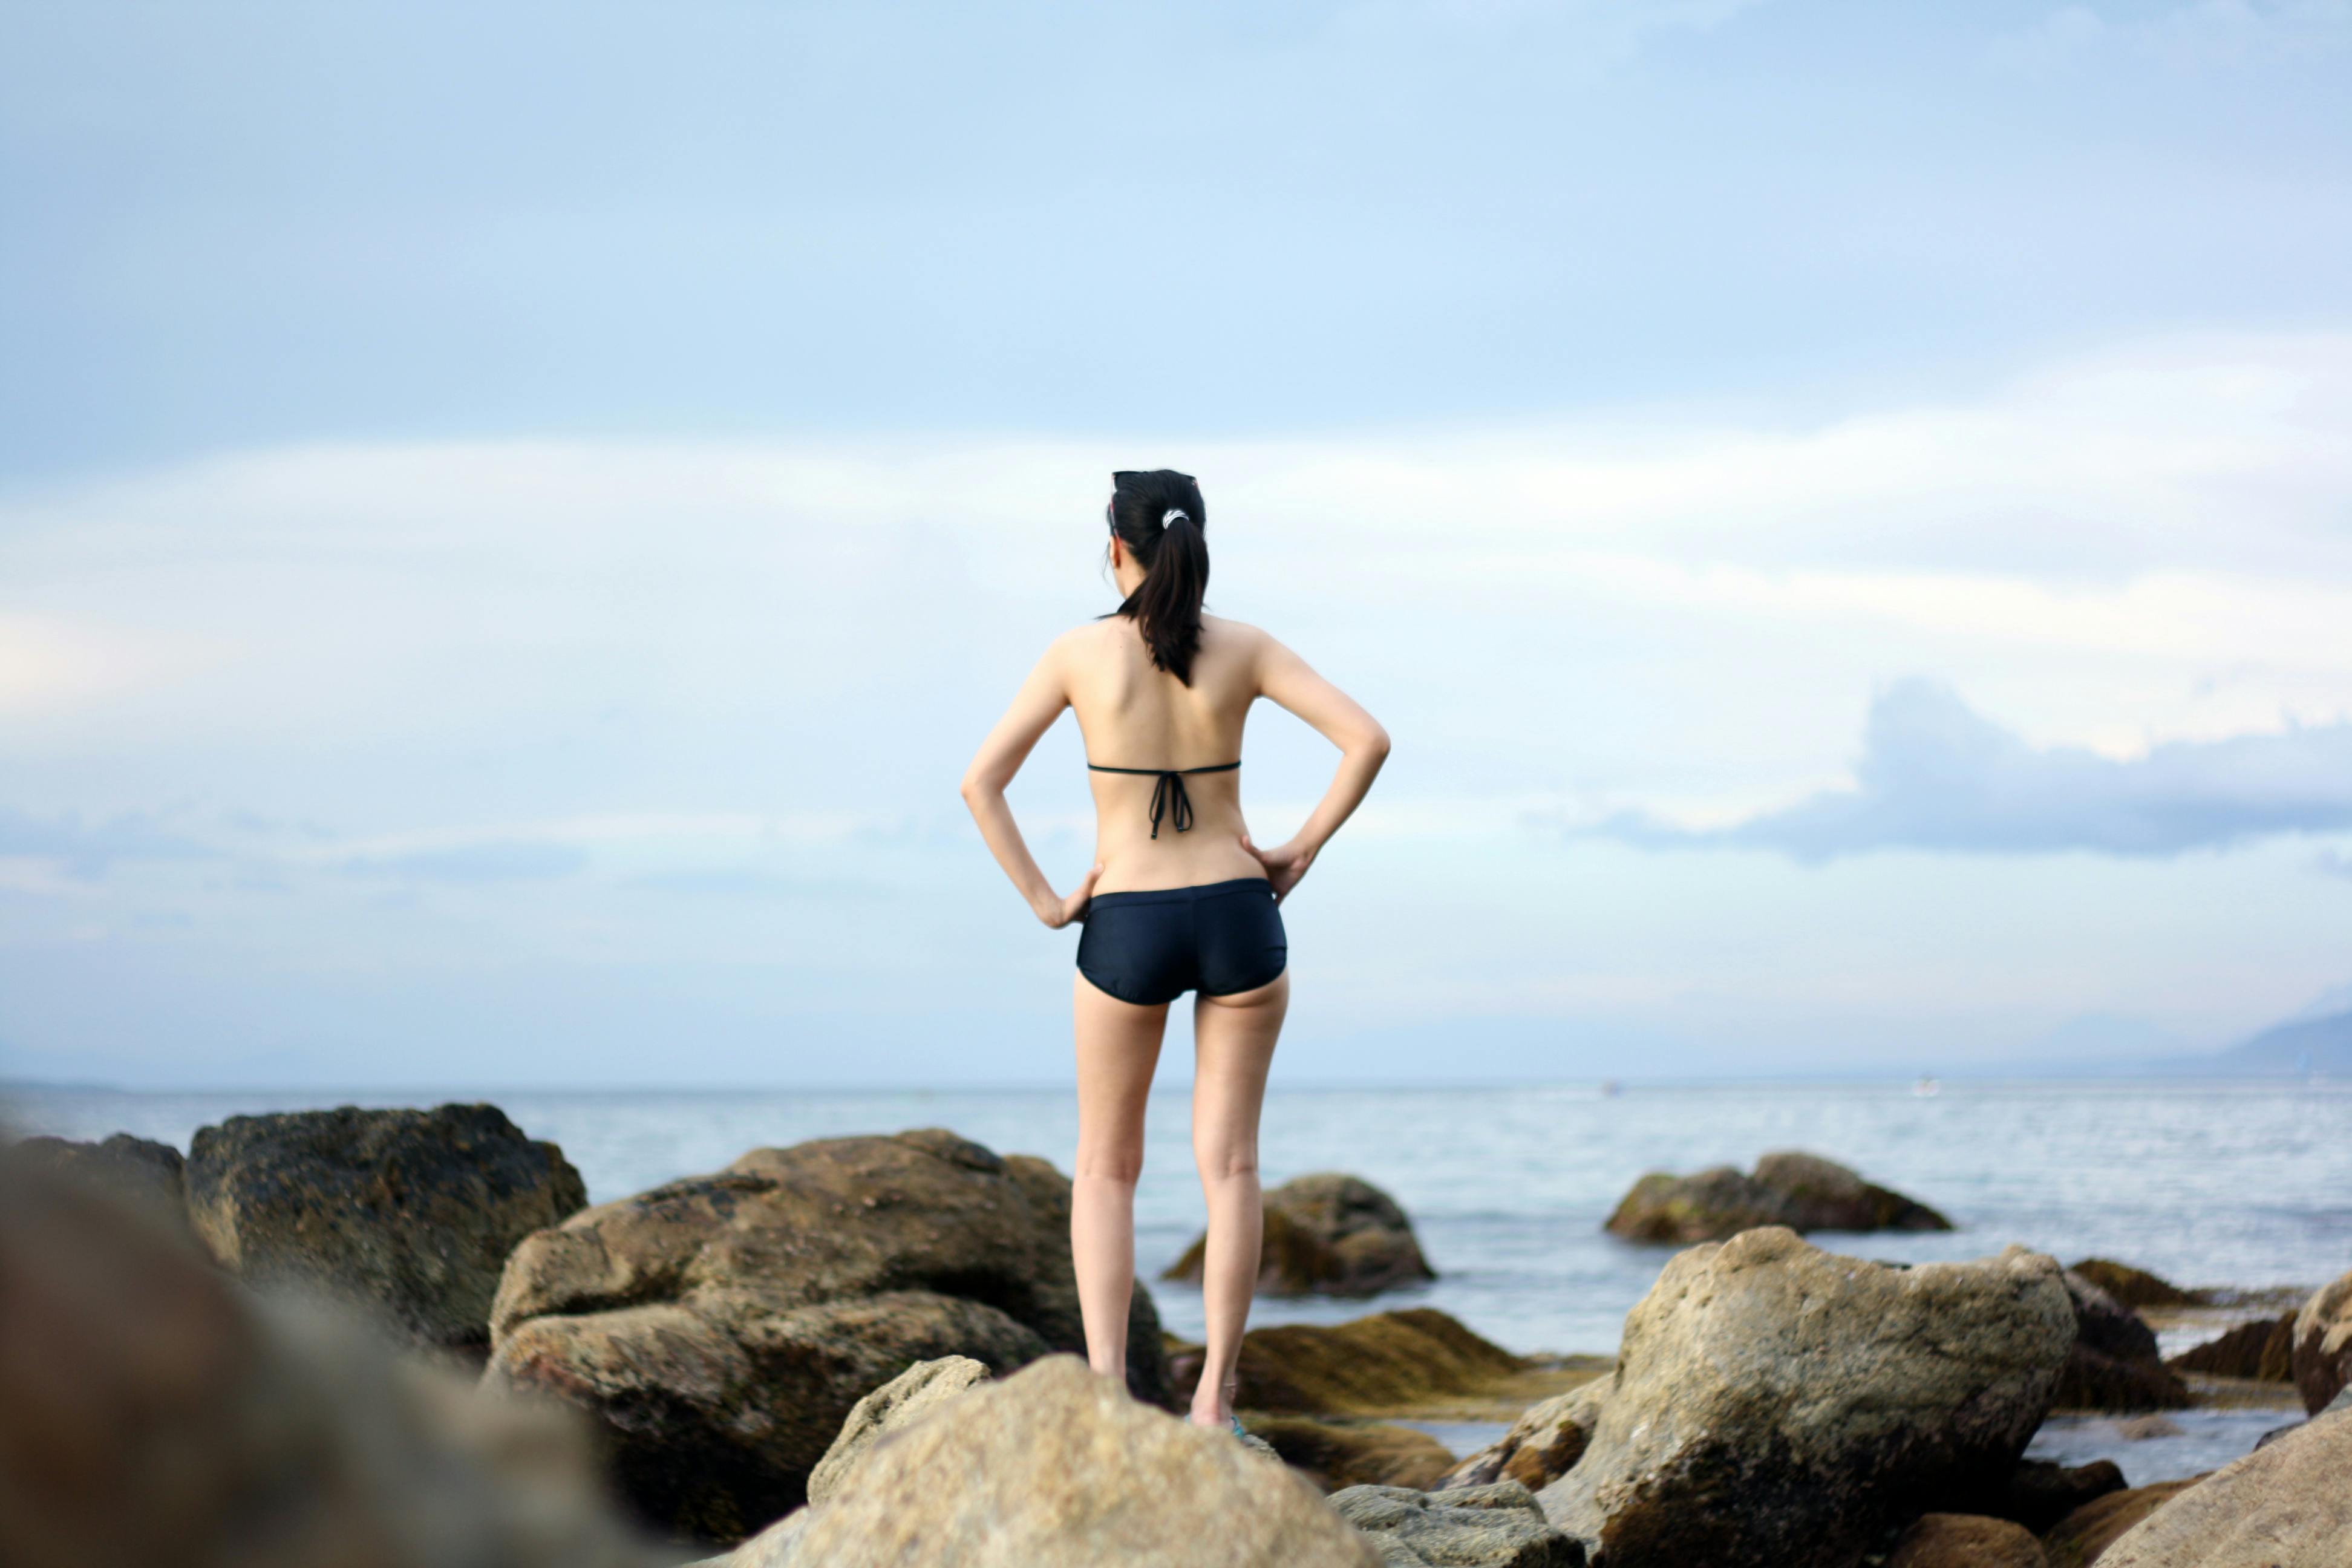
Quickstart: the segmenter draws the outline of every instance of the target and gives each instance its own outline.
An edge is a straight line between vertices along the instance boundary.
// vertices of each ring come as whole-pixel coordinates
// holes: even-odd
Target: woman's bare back
[[[1066,635],[1060,644],[1067,698],[1082,731],[1088,763],[1100,767],[1147,770],[1137,773],[1089,772],[1097,816],[1098,892],[1184,887],[1265,875],[1264,867],[1244,845],[1246,830],[1240,805],[1240,771],[1192,773],[1181,781],[1190,805],[1189,827],[1179,832],[1173,801],[1165,800],[1155,837],[1150,809],[1160,771],[1217,766],[1241,760],[1248,710],[1263,692],[1262,657],[1270,638],[1245,624],[1204,616],[1189,686],[1154,666],[1137,624],[1124,616],[1089,623]]]

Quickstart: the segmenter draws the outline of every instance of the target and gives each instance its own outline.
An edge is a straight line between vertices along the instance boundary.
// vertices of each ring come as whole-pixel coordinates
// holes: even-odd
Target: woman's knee
[[[1258,1161],[1255,1147],[1219,1146],[1195,1147],[1196,1164],[1203,1183],[1216,1184],[1244,1179],[1255,1180],[1258,1173]]]
[[[1140,1147],[1115,1146],[1102,1149],[1080,1149],[1075,1163],[1076,1174],[1080,1179],[1112,1183],[1131,1187],[1139,1181],[1143,1163],[1143,1152]]]

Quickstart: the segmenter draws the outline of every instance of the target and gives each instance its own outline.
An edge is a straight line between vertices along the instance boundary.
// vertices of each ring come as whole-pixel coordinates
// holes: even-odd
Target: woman
[[[1205,1360],[1190,1415],[1203,1426],[1234,1426],[1234,1365],[1259,1264],[1263,1220],[1255,1145],[1265,1079],[1290,994],[1280,904],[1365,795],[1389,752],[1389,737],[1366,711],[1263,630],[1202,613],[1209,570],[1202,497],[1191,476],[1160,470],[1115,474],[1108,560],[1122,600],[1115,612],[1060,636],[1049,647],[970,767],[961,792],[995,858],[1047,928],[1085,921],[1074,986],[1079,1131],[1073,1196],[1072,1247],[1090,1364],[1123,1381],[1133,1265],[1133,1191],[1141,1167],[1146,1103],[1171,1002],[1188,989],[1196,994],[1193,1144],[1209,1214],[1204,1263]],[[1003,794],[1034,743],[1066,707],[1075,711],[1085,743],[1097,817],[1096,864],[1069,895],[1056,894],[1027,849]],[[1293,839],[1269,850],[1254,847],[1240,807],[1237,771],[1246,715],[1261,696],[1291,711],[1339,747],[1343,757],[1326,795]]]

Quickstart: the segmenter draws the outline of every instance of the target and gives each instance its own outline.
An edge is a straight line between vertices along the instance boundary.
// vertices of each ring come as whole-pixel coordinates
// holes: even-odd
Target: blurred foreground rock
[[[1328,1173],[1301,1176],[1264,1193],[1265,1233],[1257,1294],[1272,1296],[1310,1294],[1365,1296],[1435,1279],[1402,1207],[1377,1186],[1351,1175]],[[1160,1276],[1163,1279],[1199,1283],[1206,1240],[1204,1233]]]
[[[2352,1272],[2315,1291],[2294,1318],[2291,1352],[2293,1376],[2307,1412],[2315,1414],[2326,1408],[2352,1379]]]
[[[1827,1254],[1776,1226],[1680,1253],[1627,1319],[1618,1370],[1607,1385],[1582,1458],[1539,1495],[1548,1518],[1581,1542],[1601,1568],[1680,1568],[1697,1563],[1738,1563],[1743,1568],[1843,1568],[1858,1563],[1904,1521],[1935,1509],[1975,1511],[1978,1500],[1999,1497],[2040,1421],[2076,1338],[2075,1313],[2055,1260],[2014,1247],[1994,1259],[1905,1268]]]
[[[2213,1292],[2183,1289],[2151,1272],[2111,1259],[2094,1257],[2078,1261],[2068,1271],[2086,1279],[2124,1305],[2132,1309],[2188,1307],[2209,1304]]]
[[[320,1310],[258,1300],[155,1217],[59,1174],[0,1161],[0,1563],[21,1568],[645,1568],[669,1561],[627,1531],[605,1504],[578,1424],[491,1402],[425,1366],[398,1363],[376,1340]]]
[[[84,1142],[43,1136],[28,1137],[0,1149],[0,1162],[13,1163],[20,1168],[54,1173],[124,1203],[181,1234],[189,1234],[185,1200],[184,1161],[176,1147],[118,1132],[100,1142]]]
[[[942,1130],[755,1150],[716,1175],[692,1178],[587,1211],[524,1240],[509,1260],[493,1314],[492,1385],[537,1391],[578,1405],[599,1423],[625,1493],[649,1518],[681,1533],[724,1544],[767,1524],[803,1501],[808,1478],[856,1403],[917,1362],[967,1355],[998,1374],[1084,1342],[1068,1245],[1069,1181],[1039,1158],[997,1154]],[[1130,1320],[1129,1385],[1142,1401],[1171,1401],[1165,1354],[1150,1294],[1138,1286]]]
[[[1230,1434],[1205,1429],[1134,1401],[1073,1357],[1056,1355],[953,1398],[873,1448],[833,1499],[795,1515],[722,1561],[738,1568],[1092,1568],[1135,1563],[1163,1568],[1376,1568],[1379,1553],[1287,1468],[1247,1452]]]
[[[1644,1175],[1623,1197],[1604,1226],[1611,1234],[1631,1240],[1680,1245],[1728,1238],[1748,1229],[1776,1226],[1797,1231],[1939,1231],[1953,1228],[1941,1214],[1902,1194],[1867,1182],[1844,1165],[1801,1152],[1765,1154],[1749,1175],[1725,1165],[1684,1177],[1659,1172]]]
[[[1337,1493],[1328,1500],[1338,1514],[1368,1536],[1389,1568],[1584,1568],[1585,1557],[1581,1545],[1548,1523],[1533,1494],[1515,1481],[1433,1492],[1388,1486],[1357,1486]]]
[[[1987,1510],[2020,1524],[2037,1535],[2042,1535],[2069,1515],[2099,1498],[2126,1489],[2123,1472],[2113,1461],[2102,1459],[2083,1466],[2066,1467],[2045,1461],[2023,1460],[2015,1468],[2000,1500]]]
[[[187,1208],[196,1233],[220,1262],[259,1289],[289,1288],[334,1298],[372,1311],[389,1330],[422,1346],[479,1351],[488,1345],[491,1304],[507,1257],[521,1238],[577,1211],[585,1202],[584,1184],[554,1143],[531,1141],[493,1105],[445,1105],[431,1110],[343,1109],[229,1119],[195,1133],[186,1165]]]
[[[2343,1568],[2352,1558],[2352,1412],[2323,1416],[2190,1485],[2150,1512],[2096,1559],[2103,1568]]]
[[[2211,1341],[2168,1359],[2166,1364],[2179,1372],[2258,1381],[2288,1383],[2294,1381],[2293,1360],[2294,1313],[2260,1319],[2237,1325]]]

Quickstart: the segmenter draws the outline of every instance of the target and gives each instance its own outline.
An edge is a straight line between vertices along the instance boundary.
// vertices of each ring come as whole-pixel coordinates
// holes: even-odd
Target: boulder
[[[1264,1193],[1265,1233],[1257,1294],[1271,1296],[1317,1294],[1349,1297],[1369,1296],[1435,1279],[1403,1211],[1386,1193],[1355,1176],[1328,1173],[1302,1176]],[[1161,1276],[1162,1279],[1199,1283],[1206,1238],[1203,1233]]]
[[[1499,1441],[1464,1458],[1444,1477],[1442,1485],[1448,1488],[1484,1485],[1507,1479],[1537,1491],[1567,1472],[1583,1454],[1611,1379],[1604,1376],[1528,1407]]]
[[[398,1363],[383,1342],[314,1306],[278,1302],[242,1289],[152,1211],[14,1162],[0,1162],[0,1561],[15,1568],[74,1568],[146,1563],[203,1568],[444,1568],[459,1563],[520,1568],[656,1568],[669,1559],[633,1534],[605,1501],[583,1431],[551,1413],[504,1406],[425,1365]]]
[[[478,1351],[488,1344],[490,1307],[508,1255],[521,1238],[577,1211],[586,1200],[583,1181],[554,1143],[530,1141],[493,1105],[445,1105],[432,1110],[354,1109],[235,1118],[196,1132],[186,1164],[187,1207],[195,1232],[220,1262],[256,1287],[324,1295],[368,1310],[389,1331],[420,1346]]]
[[[1581,1545],[1548,1523],[1534,1496],[1522,1485],[1507,1482],[1434,1492],[1389,1486],[1355,1486],[1336,1493],[1328,1500],[1335,1512],[1370,1539],[1385,1563],[1399,1568],[1583,1568],[1585,1558]]]
[[[2352,1379],[2352,1272],[2315,1291],[2294,1316],[2291,1357],[2293,1375],[2307,1412],[2315,1414],[2327,1405]]]
[[[1897,1540],[1885,1568],[2048,1568],[2042,1544],[2032,1532],[2011,1521],[1979,1515],[1929,1513],[1914,1521]]]
[[[1266,1442],[1276,1456],[1325,1493],[1362,1485],[1428,1489],[1437,1486],[1455,1463],[1454,1454],[1434,1437],[1414,1428],[1382,1423],[1330,1423],[1297,1415],[1253,1415],[1245,1425],[1251,1435]]]
[[[1250,1330],[1244,1336],[1237,1363],[1236,1408],[1269,1414],[1358,1416],[1411,1415],[1437,1402],[1490,1392],[1527,1370],[1528,1361],[1487,1342],[1444,1312],[1425,1308],[1375,1314],[1338,1325],[1289,1324]],[[1181,1369],[1177,1391],[1187,1398],[1199,1373],[1198,1356],[1191,1356]]]
[[[1685,1176],[1654,1172],[1639,1179],[1604,1225],[1609,1233],[1634,1241],[1681,1244],[1725,1239],[1751,1228],[1776,1226],[1797,1231],[1939,1231],[1953,1228],[1943,1215],[1904,1195],[1869,1183],[1843,1165],[1803,1152],[1783,1152],[1765,1155],[1748,1175],[1725,1165]]]
[[[1776,1226],[1680,1253],[1627,1319],[1620,1356],[1580,1461],[1539,1494],[1545,1511],[1605,1568],[1736,1562],[1748,1568],[1838,1568],[1858,1563],[1907,1517],[2000,1493],[2042,1416],[2076,1334],[2075,1316],[2055,1260],[2014,1247],[1991,1260],[1905,1267],[1830,1255]]]
[[[2100,1459],[2079,1467],[2063,1467],[2049,1461],[2022,1460],[2013,1471],[1998,1503],[1987,1510],[2042,1535],[2078,1509],[2098,1498],[2126,1489],[2123,1473],[2112,1460]]]
[[[2237,1325],[2213,1340],[2168,1359],[2166,1364],[2178,1372],[2265,1382],[2293,1382],[2294,1313],[2260,1319]]]
[[[2186,1408],[2191,1400],[2180,1375],[2161,1363],[2154,1332],[2137,1314],[2078,1271],[2068,1270],[2063,1277],[2077,1318],[2077,1338],[2053,1399],[2056,1405],[2066,1408],[2102,1411],[2139,1411]]]
[[[1042,1159],[999,1155],[941,1130],[752,1151],[718,1174],[685,1180],[584,1212],[524,1240],[509,1260],[492,1314],[491,1383],[551,1394],[585,1409],[600,1427],[625,1492],[645,1515],[684,1535],[721,1542],[738,1540],[803,1502],[808,1478],[858,1402],[918,1362],[966,1355],[999,1374],[1084,1342],[1068,1243],[1069,1182]],[[1171,1400],[1159,1326],[1149,1293],[1138,1288],[1130,1318],[1129,1384],[1137,1396],[1158,1405]]]
[[[1096,1568],[1108,1563],[1148,1563],[1162,1568],[1369,1568],[1381,1561],[1369,1542],[1335,1515],[1315,1490],[1284,1467],[1255,1458],[1225,1433],[1202,1428],[1136,1401],[1071,1356],[1050,1356],[999,1382],[975,1388],[874,1448],[857,1466],[854,1481],[794,1530],[793,1562],[838,1568]]]
[[[2107,1493],[2068,1515],[2044,1535],[2042,1544],[2052,1568],[2085,1568],[2101,1560],[2108,1548],[2151,1513],[2197,1483],[2198,1477]]]
[[[2339,1568],[2352,1561],[2352,1489],[2345,1483],[2352,1469],[2352,1413],[2329,1415],[2210,1474],[2154,1511],[2115,1542],[2099,1559],[2104,1568]]]
[[[991,1372],[985,1363],[961,1355],[920,1362],[860,1400],[850,1411],[835,1440],[813,1469],[805,1487],[809,1502],[821,1503],[837,1491],[854,1463],[884,1436],[915,1423],[947,1401],[990,1379]]]
[[[2149,1307],[2183,1307],[2207,1304],[2210,1292],[2180,1289],[2153,1273],[2110,1259],[2090,1257],[2073,1265],[2069,1271],[2088,1279],[2125,1306],[2135,1309]]]
[[[100,1142],[82,1142],[45,1136],[28,1137],[0,1149],[0,1160],[26,1168],[39,1168],[92,1187],[144,1211],[184,1233],[187,1228],[184,1162],[176,1147],[118,1132]]]

